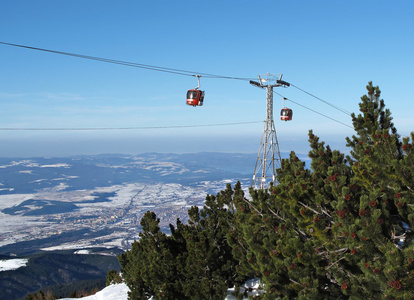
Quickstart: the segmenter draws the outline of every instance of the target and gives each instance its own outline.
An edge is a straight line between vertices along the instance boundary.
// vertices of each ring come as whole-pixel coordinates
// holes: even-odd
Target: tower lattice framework
[[[252,187],[256,189],[264,189],[269,188],[270,184],[276,184],[276,169],[280,167],[281,159],[279,147],[273,116],[273,87],[286,86],[289,84],[281,80],[282,74],[271,75],[270,73],[266,75],[259,75],[259,82],[255,82],[251,81],[251,84],[262,88],[266,88],[267,110],[265,123],[255,167],[252,183]]]

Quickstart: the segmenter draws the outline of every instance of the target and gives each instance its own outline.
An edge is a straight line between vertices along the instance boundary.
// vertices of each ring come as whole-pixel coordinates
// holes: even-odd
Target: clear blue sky
[[[178,1],[108,1],[104,0],[36,1],[1,0],[0,5],[0,41],[105,58],[226,76],[254,78],[261,74],[282,72],[284,80],[350,112],[356,112],[368,80],[381,87],[383,99],[393,115],[399,134],[408,135],[414,128],[412,114],[414,107],[410,88],[413,82],[414,54],[414,2],[408,0],[394,1],[371,0],[361,1],[307,1],[215,1],[182,0]],[[243,81],[236,80],[201,78],[201,89],[206,91],[205,106],[195,108],[185,105],[185,91],[198,85],[195,78],[105,63],[38,51],[0,45],[0,128],[105,128],[189,126],[264,121],[266,114],[266,92]],[[21,156],[89,154],[96,153],[187,152],[213,151],[254,153],[258,151],[263,128],[263,123],[239,125],[152,129],[89,131],[0,131],[0,156]],[[284,122],[277,120],[283,100],[275,94],[274,101],[275,122],[281,151],[308,152],[307,133],[310,128],[335,149],[345,150],[345,137],[354,134],[352,129],[289,101],[285,104],[294,111],[293,122]],[[300,104],[351,126],[350,117],[294,88],[275,88],[278,93]]]

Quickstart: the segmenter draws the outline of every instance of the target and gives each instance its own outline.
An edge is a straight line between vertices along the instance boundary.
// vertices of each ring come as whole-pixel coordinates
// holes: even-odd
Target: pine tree
[[[185,242],[180,234],[171,226],[172,232],[171,237],[162,232],[159,226],[159,220],[153,212],[147,212],[144,216],[141,221],[142,230],[139,241],[135,241],[132,245],[132,249],[119,257],[120,262],[124,279],[130,289],[129,299],[146,299],[152,296],[156,299],[185,299],[185,295],[182,293],[181,282],[184,278],[180,270],[185,254]],[[180,222],[177,221],[179,227]]]
[[[251,190],[252,201],[243,201],[244,208],[240,206],[235,218],[243,220],[238,236],[230,242],[235,246],[234,254],[243,253],[247,260],[242,260],[245,265],[241,272],[247,275],[257,275],[265,286],[267,293],[263,295],[263,299],[274,299],[275,297],[298,298],[308,299],[314,296],[320,298],[327,296],[333,297],[340,294],[338,287],[326,276],[325,270],[328,266],[329,258],[325,249],[334,238],[330,229],[331,223],[330,206],[324,202],[326,195],[319,193],[317,188],[320,182],[313,178],[311,172],[305,169],[305,164],[299,160],[295,154],[291,153],[290,158],[282,161],[282,166],[278,171],[278,185],[273,187],[268,191],[261,190],[257,191]],[[317,149],[321,156],[327,161],[330,150]],[[323,189],[326,184],[323,180]],[[327,173],[324,166],[323,172]],[[314,145],[320,147],[324,145]],[[235,242],[239,240],[239,245]]]
[[[212,195],[208,195],[203,209],[199,210],[198,207],[192,207],[189,211],[189,225],[183,226],[182,233],[187,242],[188,256],[186,260],[186,280],[184,284],[184,288],[193,299],[224,299],[227,293],[227,289],[233,286],[237,280],[236,275],[236,268],[238,261],[233,258],[231,248],[227,242],[227,235],[233,223],[233,215],[235,210],[232,204],[233,194],[234,193],[229,183],[226,189],[216,196]],[[241,190],[240,183],[237,183],[235,189]]]
[[[229,184],[226,189],[216,196],[208,195],[203,209],[194,206],[189,211],[189,224],[184,224],[177,220],[176,227],[170,225],[171,235],[169,236],[161,232],[159,225],[159,220],[153,212],[147,212],[141,220],[142,230],[139,241],[135,241],[132,245],[132,249],[123,254],[119,258],[124,279],[131,291],[129,295],[130,299],[145,299],[152,296],[156,299],[224,299],[227,293],[227,289],[237,283],[236,268],[238,261],[233,258],[230,247],[227,242],[227,234],[233,223],[233,215],[236,209],[232,206],[233,190]],[[241,190],[239,182],[235,189]]]
[[[414,265],[412,264],[414,248],[410,226],[412,226],[414,218],[412,206],[413,198],[414,179],[411,173],[413,169],[411,147],[413,139],[405,138],[402,142],[393,123],[390,111],[385,108],[384,101],[380,99],[380,89],[370,82],[367,87],[368,95],[361,97],[360,109],[361,113],[357,116],[353,115],[353,122],[357,135],[347,139],[348,144],[352,149],[352,168],[355,174],[355,179],[360,183],[363,190],[363,194],[360,199],[360,216],[358,224],[358,236],[361,240],[362,248],[366,250],[364,274],[369,281],[377,283],[381,293],[389,297],[399,299],[406,299],[414,297],[412,274]]]
[[[381,90],[370,83],[367,87],[368,95],[361,97],[360,115],[352,114],[356,135],[347,139],[352,155],[347,157],[338,151],[333,151],[309,131],[311,170],[306,170],[303,163],[292,152],[289,159],[283,160],[277,179],[279,184],[267,190],[251,191],[252,201],[239,201],[235,218],[238,222],[233,238],[228,240],[233,247],[233,255],[243,263],[238,273],[259,277],[266,287],[265,299],[273,299],[277,296],[288,299],[339,299],[382,298],[413,299],[413,258],[414,250],[411,227],[414,221],[412,192],[414,188],[412,143],[414,135],[401,141],[393,124],[390,111],[385,109],[384,101],[379,99]]]
[[[107,272],[106,282],[106,286],[108,286],[112,284],[117,284],[122,282],[122,278],[120,274],[116,271],[115,270],[111,270]]]

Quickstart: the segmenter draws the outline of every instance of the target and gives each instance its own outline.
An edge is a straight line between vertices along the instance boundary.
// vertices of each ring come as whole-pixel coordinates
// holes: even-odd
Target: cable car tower
[[[288,87],[290,84],[281,80],[283,74],[267,74],[258,76],[260,82],[250,81],[251,84],[261,88],[266,88],[267,92],[267,112],[259,152],[257,158],[252,182],[252,186],[256,189],[264,189],[269,187],[271,183],[276,184],[276,169],[280,167],[281,159],[279,147],[273,117],[273,87]]]

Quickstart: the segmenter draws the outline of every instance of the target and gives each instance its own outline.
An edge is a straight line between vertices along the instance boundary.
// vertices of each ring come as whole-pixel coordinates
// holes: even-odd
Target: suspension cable
[[[227,76],[185,70],[138,63],[131,62],[86,55],[60,51],[41,48],[18,44],[3,42],[0,41],[0,44],[28,49],[63,55],[92,60],[109,63],[144,69],[155,71],[163,72],[186,76],[201,76],[209,78],[229,79],[250,81],[253,78],[247,78]],[[123,130],[146,129],[169,128],[196,127],[233,125],[253,123],[259,123],[257,122],[244,122],[242,123],[214,124],[208,125],[171,126],[159,127],[137,127],[115,128],[0,128],[0,130]],[[289,83],[290,85],[316,99],[349,116],[351,115],[351,113],[320,98],[293,84]],[[274,93],[298,105],[311,111],[348,127],[353,128],[348,125],[298,103],[281,95],[274,91]]]
[[[348,115],[349,117],[351,114],[351,113],[341,108],[330,103],[329,102],[322,99],[300,88],[293,84],[290,84],[290,85],[299,90],[320,101],[338,110],[343,113]]]
[[[95,127],[87,128],[0,128],[0,131],[89,131],[112,130],[138,130],[161,129],[185,128],[207,127],[222,126],[241,125],[259,123],[264,123],[264,121],[251,121],[247,122],[223,123],[211,124],[189,125],[183,125],[161,126],[154,126],[132,127],[109,127],[99,128]]]
[[[243,80],[251,80],[251,78],[245,78],[226,76],[212,74],[171,68],[157,66],[137,63],[124,61],[105,58],[80,54],[73,53],[60,51],[41,48],[23,45],[4,42],[0,42],[0,44],[5,45],[40,51],[69,56],[86,59],[98,61],[115,64],[133,67],[162,72],[170,73],[178,75],[189,76],[202,75],[203,77],[214,78],[226,79]]]
[[[353,129],[353,127],[347,124],[330,117],[317,111],[307,107],[292,100],[287,98],[280,94],[274,91],[274,93],[283,98],[285,98],[284,99],[296,104],[297,105],[302,107],[313,112],[331,120],[343,125],[352,129]]]

